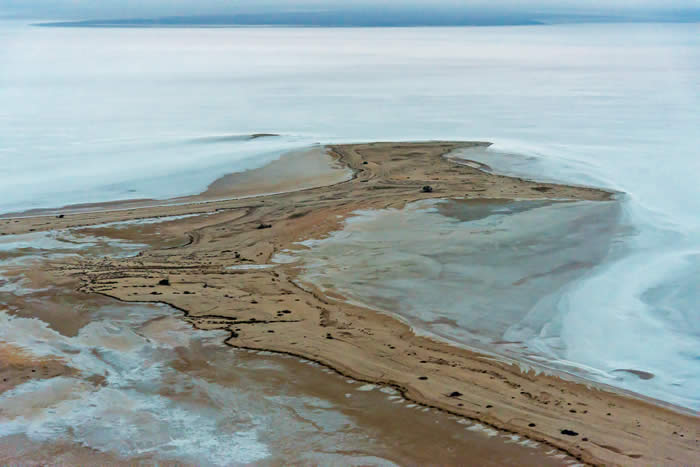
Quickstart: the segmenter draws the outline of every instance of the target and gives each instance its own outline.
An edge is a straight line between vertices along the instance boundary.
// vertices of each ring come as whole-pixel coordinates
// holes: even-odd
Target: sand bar
[[[158,227],[151,225],[116,230],[105,227],[99,229],[100,235],[139,239],[154,246],[136,257],[117,259],[69,259],[56,264],[52,272],[58,277],[70,276],[82,280],[82,290],[107,295],[120,300],[167,303],[185,312],[187,320],[199,329],[223,329],[230,333],[227,343],[233,347],[274,351],[315,360],[355,380],[392,386],[409,400],[562,449],[581,461],[593,464],[694,464],[700,456],[697,416],[607,388],[587,384],[580,380],[522,371],[518,365],[415,335],[407,325],[392,317],[346,303],[341,297],[299,281],[299,272],[294,264],[282,264],[270,269],[226,269],[236,265],[269,264],[276,253],[298,247],[297,242],[320,238],[342,227],[342,220],[358,209],[402,208],[408,202],[436,198],[493,199],[560,199],[601,201],[610,199],[611,193],[596,189],[535,182],[486,173],[472,166],[455,164],[443,156],[454,150],[488,143],[427,142],[423,143],[378,143],[329,146],[329,153],[339,162],[353,171],[353,178],[326,186],[270,195],[201,203],[127,209],[0,221],[0,233],[21,233],[151,217],[205,213],[209,215],[183,218]]]
[[[15,253],[15,259],[0,259],[0,406],[0,464],[121,465],[127,464],[192,465],[253,462],[257,465],[312,464],[392,465],[429,464],[454,465],[471,458],[483,465],[529,465],[564,466],[574,460],[559,451],[512,436],[494,434],[494,430],[406,402],[395,390],[351,380],[311,361],[267,352],[233,350],[222,343],[228,332],[196,331],[182,319],[182,313],[164,305],[125,303],[102,295],[79,292],[79,278],[67,277],[60,281],[43,271],[58,248],[41,248],[41,242],[33,242],[34,248]],[[81,249],[82,256],[101,256],[110,252],[86,236],[73,239],[89,246]]]

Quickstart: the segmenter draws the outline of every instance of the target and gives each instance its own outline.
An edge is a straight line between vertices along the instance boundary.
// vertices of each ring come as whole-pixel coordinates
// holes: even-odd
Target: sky
[[[589,15],[611,15],[645,19],[681,17],[691,10],[700,11],[700,0],[463,0],[0,0],[0,17],[19,17],[43,19],[72,19],[135,18],[173,16],[230,15],[244,13],[323,11],[327,12],[357,10],[365,12],[382,11],[452,11],[510,15]]]

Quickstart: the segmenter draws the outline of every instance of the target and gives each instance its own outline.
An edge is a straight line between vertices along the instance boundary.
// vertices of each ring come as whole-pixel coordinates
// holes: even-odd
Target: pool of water
[[[570,329],[563,325],[571,292],[580,281],[595,273],[599,267],[624,253],[624,240],[634,232],[621,216],[620,201],[590,202],[515,200],[461,200],[439,201],[428,200],[412,203],[400,210],[358,211],[346,221],[344,228],[323,239],[302,242],[298,250],[283,253],[283,259],[290,261],[290,256],[301,260],[302,278],[326,290],[338,291],[350,301],[391,313],[410,323],[417,332],[434,336],[461,345],[572,373],[614,385],[626,385],[643,394],[651,394],[668,383],[649,371],[642,361],[618,366],[594,367],[569,356]]]

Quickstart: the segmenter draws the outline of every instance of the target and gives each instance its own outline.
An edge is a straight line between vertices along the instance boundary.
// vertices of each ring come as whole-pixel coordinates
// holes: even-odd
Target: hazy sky
[[[534,0],[530,1],[516,0],[0,0],[0,16],[20,16],[38,18],[100,18],[158,16],[250,13],[272,11],[335,10],[361,8],[372,10],[391,8],[413,9],[418,8],[431,10],[440,9],[453,9],[496,12],[507,14],[521,13],[532,14],[594,14],[643,15],[666,14],[685,9],[700,9],[700,0]]]

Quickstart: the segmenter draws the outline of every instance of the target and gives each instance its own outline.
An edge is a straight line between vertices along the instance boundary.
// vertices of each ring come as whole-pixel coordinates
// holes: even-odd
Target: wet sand
[[[498,433],[486,427],[407,402],[394,389],[353,381],[310,361],[284,355],[232,349],[224,344],[227,332],[195,331],[181,319],[181,313],[165,305],[122,303],[102,295],[80,293],[78,279],[53,280],[42,271],[61,254],[79,250],[84,257],[113,254],[116,247],[78,230],[70,238],[75,243],[42,241],[31,234],[22,236],[24,247],[0,257],[0,375],[0,463],[16,465],[118,465],[138,463],[166,465],[223,465],[250,463],[261,465],[316,464],[369,465],[465,464],[478,459],[481,465],[563,465],[573,460],[562,453],[521,438]]]
[[[231,266],[271,264],[273,257],[286,250],[302,248],[297,242],[320,239],[342,228],[343,220],[358,210],[401,209],[408,203],[429,199],[610,200],[611,194],[600,190],[534,182],[491,174],[466,165],[458,165],[443,157],[453,150],[487,144],[432,142],[428,143],[380,143],[332,146],[328,149],[337,161],[353,170],[353,179],[324,187],[242,199],[92,213],[68,213],[63,216],[0,220],[1,233],[21,233],[151,217],[208,213],[165,223],[161,232],[169,246],[157,245],[135,257],[118,259],[66,259],[49,272],[58,277],[73,277],[82,281],[84,292],[104,294],[124,301],[167,303],[186,313],[188,321],[198,329],[218,329],[228,333],[227,345],[243,349],[268,350],[319,362],[354,380],[392,386],[408,400],[564,450],[579,461],[601,464],[692,464],[698,457],[698,417],[611,389],[592,385],[580,379],[523,370],[516,364],[414,334],[406,323],[364,307],[349,304],[337,291],[321,290],[302,280],[295,264],[281,264],[269,269],[226,269]],[[105,237],[139,239],[141,233],[104,227],[100,231]]]
[[[322,187],[348,180],[352,175],[352,171],[340,163],[321,146],[316,146],[308,149],[290,152],[284,155],[277,160],[260,168],[225,175],[211,183],[204,192],[196,195],[179,197],[164,200],[148,199],[137,199],[73,205],[61,208],[37,209],[15,213],[0,214],[0,219],[22,217],[56,215],[74,213],[92,213],[98,211],[109,211],[171,206],[184,205],[242,198]],[[262,136],[252,135],[252,139],[268,136],[263,134]],[[123,217],[111,215],[110,219]],[[125,220],[133,217],[125,216]]]

